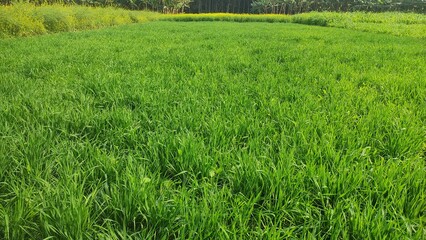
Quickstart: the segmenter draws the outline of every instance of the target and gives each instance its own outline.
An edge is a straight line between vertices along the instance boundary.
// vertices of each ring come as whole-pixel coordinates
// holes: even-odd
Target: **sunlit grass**
[[[415,38],[294,24],[207,22],[151,22],[98,30],[0,40],[0,239],[233,239],[423,239],[425,235],[426,187],[425,157],[426,145],[426,69],[424,40]]]

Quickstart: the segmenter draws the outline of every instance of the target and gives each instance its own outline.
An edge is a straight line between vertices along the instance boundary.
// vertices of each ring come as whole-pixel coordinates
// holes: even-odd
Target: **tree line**
[[[294,14],[312,11],[370,11],[374,12],[393,11],[406,11],[426,13],[426,0],[23,0],[26,2],[37,4],[75,4],[91,6],[116,6],[128,9],[141,10],[148,10],[169,13],[180,13],[184,12],[197,13],[222,12],[237,13],[264,13],[287,14]],[[21,0],[0,0],[1,4],[7,5],[23,1]]]
[[[293,14],[312,11],[335,11],[339,12],[356,11],[369,11],[373,12],[396,11],[402,11],[421,12],[425,13],[426,7],[426,0],[311,0],[313,1],[305,0],[254,0],[251,5],[252,7],[251,11],[260,13]]]

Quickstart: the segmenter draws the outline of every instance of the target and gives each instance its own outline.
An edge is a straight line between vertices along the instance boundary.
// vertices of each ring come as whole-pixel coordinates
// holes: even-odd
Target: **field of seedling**
[[[8,37],[0,40],[0,239],[339,239],[424,239],[426,235],[426,70],[425,15],[394,14],[392,18],[382,16],[383,21],[363,21],[361,13],[348,14],[314,13],[284,17],[279,21],[246,22],[225,14],[205,15],[202,22],[189,15],[154,17],[162,20],[91,30],[56,33],[27,37]],[[365,19],[380,19],[380,15],[364,14]]]

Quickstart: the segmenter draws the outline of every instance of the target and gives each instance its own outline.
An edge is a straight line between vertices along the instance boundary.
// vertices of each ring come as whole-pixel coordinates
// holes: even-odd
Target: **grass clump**
[[[33,14],[36,19],[41,19],[43,25],[48,32],[53,32],[70,31],[75,30],[77,26],[76,27],[77,20],[70,9],[66,8],[60,8],[56,6],[44,6],[42,7],[36,8]]]
[[[292,22],[302,24],[311,25],[324,26],[328,26],[331,19],[330,17],[323,13],[317,13],[313,12],[311,13],[306,13],[294,15],[291,17]]]
[[[48,5],[38,6],[37,7],[31,4],[16,4],[11,6],[0,6],[0,36],[4,37],[19,36],[28,36],[46,33],[51,33],[67,31],[72,31],[88,29],[95,29],[103,27],[126,24],[133,23],[137,23],[149,21],[158,18],[159,14],[155,13],[139,11],[134,11],[112,8],[95,8],[79,6]]]
[[[43,19],[39,17],[34,15],[34,8],[28,8],[28,5],[18,5],[13,7],[9,6],[0,6],[0,37],[15,36],[25,36],[42,34],[47,32],[47,31],[43,23]]]

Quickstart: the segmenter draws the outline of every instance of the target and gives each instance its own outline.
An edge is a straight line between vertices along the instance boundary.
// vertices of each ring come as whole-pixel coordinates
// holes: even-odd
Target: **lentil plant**
[[[130,25],[92,31],[0,40],[0,237],[6,239],[125,239],[289,239],[293,238],[328,239],[425,239],[426,175],[425,167],[426,135],[426,78],[425,45],[421,39],[322,27],[291,24],[208,22],[150,22],[142,25]]]

